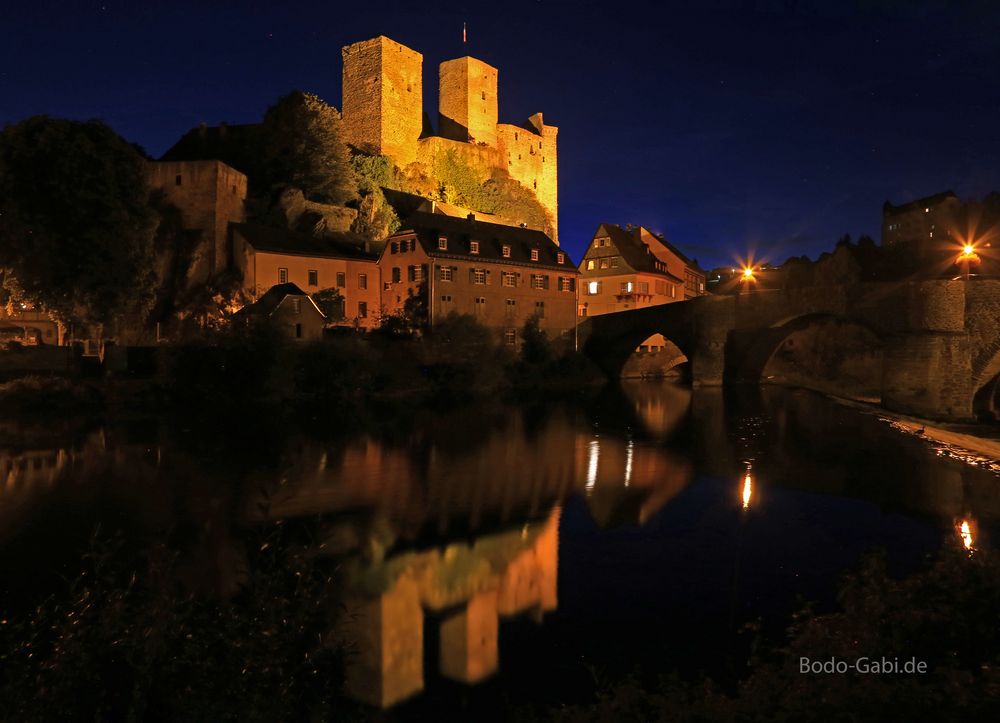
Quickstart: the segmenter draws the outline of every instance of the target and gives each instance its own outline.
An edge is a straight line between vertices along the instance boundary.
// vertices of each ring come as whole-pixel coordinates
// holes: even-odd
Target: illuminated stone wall
[[[442,137],[460,141],[482,144],[492,147],[496,146],[498,113],[497,86],[498,70],[480,60],[466,56],[461,58],[445,61],[439,67],[439,133]]]
[[[343,89],[342,118],[346,138],[349,143],[365,153],[390,155],[402,167],[416,160],[416,145],[423,129],[422,86],[422,55],[384,36],[378,37],[346,46],[342,49],[343,67]]]

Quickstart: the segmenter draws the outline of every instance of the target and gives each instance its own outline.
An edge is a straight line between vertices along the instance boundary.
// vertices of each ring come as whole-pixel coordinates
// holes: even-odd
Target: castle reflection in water
[[[597,529],[644,526],[702,476],[730,480],[732,510],[746,514],[767,503],[768,486],[789,486],[821,494],[856,498],[939,522],[969,547],[984,534],[982,523],[1000,519],[1000,506],[992,474],[917,449],[918,440],[903,440],[879,420],[842,409],[813,396],[764,391],[748,402],[725,400],[721,392],[635,382],[587,407],[476,407],[435,414],[399,433],[363,434],[331,443],[294,434],[285,439],[279,471],[252,470],[238,480],[219,484],[220,474],[158,433],[136,440],[118,430],[99,430],[64,446],[33,447],[13,429],[0,429],[0,553],[28,530],[49,525],[52,506],[70,507],[80,528],[88,530],[112,508],[135,529],[165,529],[182,517],[193,531],[184,574],[188,584],[222,595],[232,595],[242,584],[246,564],[241,539],[247,530],[274,520],[319,519],[319,551],[340,561],[345,593],[335,635],[350,648],[346,689],[354,698],[384,708],[416,695],[433,674],[464,683],[480,682],[498,672],[501,620],[528,617],[540,622],[559,606],[560,528],[567,499],[582,499]],[[907,457],[927,456],[904,481],[866,484],[890,463]],[[872,440],[845,463],[844,435],[859,432]],[[424,640],[428,619],[439,633]],[[425,670],[428,660],[436,661],[437,671]],[[434,656],[424,646],[437,644]]]

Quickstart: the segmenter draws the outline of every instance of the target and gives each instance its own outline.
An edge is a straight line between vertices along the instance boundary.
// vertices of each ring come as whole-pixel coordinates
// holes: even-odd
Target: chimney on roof
[[[436,213],[436,201],[432,200],[431,201],[430,213],[432,214]]]
[[[476,218],[475,214],[470,212],[467,216],[467,220],[471,221],[475,221],[477,219]]]

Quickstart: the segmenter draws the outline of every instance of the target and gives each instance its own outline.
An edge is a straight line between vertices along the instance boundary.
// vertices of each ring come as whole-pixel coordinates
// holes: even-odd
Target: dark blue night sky
[[[822,2],[578,2],[545,0],[496,2],[159,2],[4,2],[0,22],[0,124],[40,113],[75,118],[101,118],[156,157],[198,122],[254,122],[278,96],[294,88],[312,91],[340,107],[340,47],[383,33],[424,54],[425,106],[436,119],[437,63],[470,53],[500,68],[500,119],[518,123],[537,110],[559,127],[560,237],[575,258],[600,222],[637,223],[660,231],[707,267],[753,250],[772,261],[829,250],[842,233],[879,235],[881,205],[952,189],[963,198],[1000,190],[1000,14],[996,3]],[[462,21],[470,28],[467,50],[461,44]]]

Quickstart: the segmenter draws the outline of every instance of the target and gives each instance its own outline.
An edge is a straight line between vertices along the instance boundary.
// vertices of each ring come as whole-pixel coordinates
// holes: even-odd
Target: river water
[[[245,531],[276,520],[317,519],[323,553],[340,559],[348,621],[341,632],[357,646],[347,679],[353,697],[416,719],[438,708],[480,710],[496,701],[572,702],[596,677],[675,670],[735,676],[749,640],[742,627],[756,620],[765,634],[777,635],[802,600],[830,609],[840,579],[867,552],[884,549],[892,575],[919,570],[927,556],[947,540],[980,546],[994,536],[1000,517],[1000,477],[990,466],[894,429],[889,421],[803,390],[776,387],[696,390],[664,383],[626,382],[583,402],[518,405],[495,402],[444,411],[408,411],[334,435],[310,434],[308,421],[295,429],[265,430],[244,444],[238,429],[220,446],[209,438],[177,443],[175,426],[156,419],[98,428],[27,427],[9,423],[0,428],[0,577],[8,604],[40,594],[74,573],[95,524],[122,529],[139,541],[150,530],[171,529],[187,541],[186,582],[208,592],[227,596],[240,588]]]

